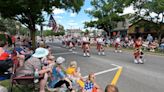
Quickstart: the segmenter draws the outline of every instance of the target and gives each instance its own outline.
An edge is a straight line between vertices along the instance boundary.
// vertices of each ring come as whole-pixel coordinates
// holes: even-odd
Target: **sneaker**
[[[134,60],[134,63],[137,64],[138,64],[138,62],[135,58]]]
[[[88,52],[87,54],[88,58],[90,55]]]
[[[143,64],[143,62],[140,58],[139,60],[139,63],[142,64]]]
[[[119,51],[115,50],[116,53]]]
[[[84,53],[83,56],[86,57],[86,53]]]
[[[102,55],[105,55],[105,52],[102,52]]]
[[[120,54],[122,51],[123,50],[119,50]]]
[[[99,53],[98,51],[98,55],[101,55],[100,51]]]

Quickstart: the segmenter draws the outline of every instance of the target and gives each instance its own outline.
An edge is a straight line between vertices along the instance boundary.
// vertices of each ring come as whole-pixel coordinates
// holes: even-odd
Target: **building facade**
[[[79,29],[67,29],[65,33],[67,34],[65,35],[71,35],[77,37],[81,35],[81,30]]]
[[[114,36],[119,33],[121,36],[126,36],[127,34],[128,28],[130,24],[129,25],[129,20],[127,18],[125,21],[121,21],[117,23],[116,27],[111,31],[111,35]]]
[[[136,38],[140,36],[144,38],[146,38],[148,34],[150,34],[154,37],[158,37],[159,34],[158,33],[159,30],[164,30],[164,24],[161,25],[163,26],[159,29],[155,27],[159,24],[146,20],[142,19],[130,25],[128,29],[128,35],[132,37],[132,38]]]

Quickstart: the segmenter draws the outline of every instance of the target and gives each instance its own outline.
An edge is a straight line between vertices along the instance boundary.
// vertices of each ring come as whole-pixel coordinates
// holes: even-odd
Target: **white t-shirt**
[[[97,38],[97,42],[99,43],[103,43],[103,38]]]
[[[82,42],[89,42],[89,37],[82,37]]]
[[[121,40],[118,36],[115,41],[116,43],[120,43]]]

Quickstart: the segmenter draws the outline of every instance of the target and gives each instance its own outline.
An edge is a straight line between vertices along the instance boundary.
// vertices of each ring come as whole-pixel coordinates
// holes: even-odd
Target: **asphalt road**
[[[117,83],[117,85],[119,89],[120,92],[163,92],[164,88],[164,56],[157,56],[149,55],[145,55],[145,60],[146,58],[145,64],[134,64],[133,62],[133,58],[132,53],[124,51],[121,53],[115,53],[114,50],[108,49],[106,51],[106,56],[98,56],[95,48],[92,48],[91,57],[84,57],[82,56],[83,54],[80,48],[77,48],[75,51],[76,53],[69,52],[68,49],[62,47],[62,45],[58,43],[51,43],[50,46],[52,47],[55,57],[62,56],[66,58],[66,62],[63,64],[66,66],[68,66],[69,62],[73,60],[77,61],[79,66],[81,70],[82,76],[86,76],[90,73],[96,73],[96,80],[97,82],[101,87],[104,91],[105,86],[110,83],[113,79],[118,69],[117,70],[117,65],[123,67],[123,70],[119,79]]]

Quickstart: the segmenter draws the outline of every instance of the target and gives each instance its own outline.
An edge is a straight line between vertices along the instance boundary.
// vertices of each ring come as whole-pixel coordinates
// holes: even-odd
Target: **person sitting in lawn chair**
[[[34,80],[35,83],[39,82],[39,86],[40,90],[39,92],[45,92],[45,88],[47,81],[48,77],[41,78],[39,81],[39,76],[42,75],[46,74],[44,73],[52,72],[52,69],[50,68],[43,69],[42,66],[42,58],[47,56],[49,52],[48,51],[47,49],[43,48],[38,48],[34,51],[36,52],[31,56],[33,57],[31,57],[25,62],[23,66],[18,68],[16,71],[16,77],[32,76],[34,76],[35,79]]]
[[[63,85],[64,84],[65,84],[68,90],[72,92],[74,92],[72,85],[72,83],[67,77],[64,71],[64,67],[63,69],[62,64],[65,60],[66,59],[62,57],[58,57],[56,60],[56,65],[53,69],[51,81],[48,83],[48,89],[52,88],[50,89],[55,88],[53,89],[57,88],[61,88]]]

